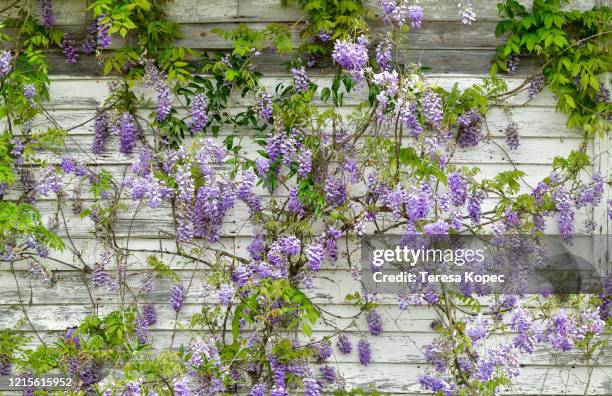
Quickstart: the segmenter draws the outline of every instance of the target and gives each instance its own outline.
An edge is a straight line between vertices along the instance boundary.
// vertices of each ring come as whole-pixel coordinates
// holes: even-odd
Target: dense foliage
[[[411,2],[381,0],[379,9],[386,33],[375,33],[367,23],[375,17],[360,1],[296,0],[309,22],[301,33],[306,43],[296,49],[288,26],[274,23],[256,32],[244,24],[231,31],[215,31],[234,45],[230,52],[204,52],[174,46],[181,29],[164,15],[169,1],[98,0],[90,4],[91,22],[81,43],[55,26],[52,1],[39,0],[35,9],[16,1],[4,23],[2,39],[12,49],[0,51],[0,112],[4,123],[0,143],[0,254],[2,268],[16,273],[20,264],[47,286],[55,282],[50,264],[81,271],[93,306],[92,289],[114,293],[117,310],[91,316],[51,341],[38,335],[19,292],[24,321],[0,332],[0,373],[35,377],[60,372],[74,379],[74,393],[113,395],[168,394],[320,395],[325,390],[343,394],[376,394],[377,390],[347,389],[331,355],[355,353],[363,367],[372,361],[371,337],[381,336],[384,325],[379,295],[355,292],[345,296],[355,315],[342,317],[326,309],[311,294],[328,268],[344,269],[358,281],[362,270],[354,252],[364,234],[399,234],[407,247],[417,238],[444,238],[464,233],[491,234],[500,246],[524,234],[533,238],[524,248],[538,258],[538,242],[550,222],[568,244],[577,232],[575,213],[602,205],[612,205],[602,197],[609,175],[592,174],[586,143],[596,133],[609,133],[610,96],[598,74],[611,69],[605,44],[612,14],[607,7],[584,12],[563,10],[558,0],[536,0],[531,11],[513,0],[499,4],[503,16],[496,33],[508,38],[494,58],[491,76],[470,87],[445,89],[428,80],[421,66],[403,61],[408,31],[420,28],[426,10]],[[432,325],[434,341],[421,347],[429,368],[418,378],[423,389],[440,395],[497,394],[520,375],[520,358],[543,346],[562,353],[572,350],[586,363],[596,362],[612,322],[612,284],[606,283],[602,294],[574,296],[498,294],[464,284],[461,292],[428,286],[414,293],[396,296],[401,311],[428,304],[440,315]],[[556,157],[550,175],[534,186],[526,185],[520,168],[485,178],[478,168],[453,164],[453,155],[494,140],[485,122],[492,106],[507,108],[526,89],[530,100],[547,86],[556,94],[559,110],[569,115],[568,125],[584,135],[584,144],[566,158]],[[94,54],[110,78],[109,94],[100,110],[91,116],[95,135],[91,147],[73,147],[69,133],[85,124],[61,127],[44,106],[50,95],[46,51],[54,47],[62,51],[68,64],[78,63],[80,54]],[[163,231],[166,244],[137,246],[116,229],[119,217],[135,219],[145,209],[169,215],[171,228]],[[270,88],[256,68],[257,58],[267,51],[296,55],[287,66],[293,78]],[[85,257],[66,224],[67,207],[95,227],[96,258]],[[155,348],[150,331],[158,321],[159,306],[152,303],[163,292],[176,324],[168,349]],[[223,245],[224,225],[243,211],[252,234],[245,253]],[[497,72],[514,73],[520,57],[538,56],[539,71],[511,90]],[[308,67],[330,54],[336,73],[329,86],[308,75]],[[103,154],[116,151],[134,160],[130,168],[120,172],[103,165]],[[35,206],[44,196],[57,198],[56,216],[45,225]],[[507,150],[520,150],[519,131],[511,119],[505,131]],[[459,17],[466,26],[476,20],[470,0],[459,3]],[[52,254],[63,249],[71,252],[75,262],[66,262]],[[21,331],[25,325],[39,341],[35,348]],[[45,118],[53,127],[39,127],[34,121]],[[322,326],[328,331],[321,340],[314,329]],[[591,232],[596,225],[590,222],[579,226]]]

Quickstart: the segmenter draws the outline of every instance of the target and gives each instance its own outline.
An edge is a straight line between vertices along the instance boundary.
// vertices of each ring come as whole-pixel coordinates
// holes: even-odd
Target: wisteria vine
[[[531,13],[513,0],[499,4],[506,17],[497,33],[512,32],[506,45],[498,49],[491,76],[467,88],[445,88],[429,80],[421,65],[401,60],[400,52],[409,45],[403,32],[420,29],[427,11],[416,2],[380,0],[379,8],[384,34],[368,28],[373,15],[359,2],[343,8],[330,1],[296,1],[311,21],[302,33],[308,38],[288,67],[291,78],[271,88],[255,65],[264,51],[295,53],[288,26],[273,24],[258,32],[243,25],[232,31],[216,31],[234,44],[231,52],[201,52],[172,45],[180,34],[178,25],[165,17],[166,1],[96,0],[90,5],[91,19],[81,42],[56,27],[52,0],[39,0],[36,12],[15,2],[16,14],[6,19],[6,27],[19,28],[21,37],[1,36],[16,47],[0,51],[0,90],[5,127],[0,139],[0,265],[15,275],[20,267],[49,288],[56,282],[51,265],[63,265],[81,273],[93,307],[95,293],[111,293],[121,308],[103,314],[94,313],[49,342],[35,330],[18,289],[23,319],[14,330],[0,330],[0,375],[31,377],[60,372],[74,380],[72,390],[80,394],[127,395],[265,395],[378,394],[378,389],[351,389],[334,357],[352,354],[364,368],[376,361],[372,340],[385,334],[385,306],[392,304],[404,313],[430,306],[438,318],[431,323],[434,340],[419,347],[428,367],[417,377],[421,388],[437,395],[494,395],[510,388],[521,372],[521,359],[542,348],[575,354],[592,365],[603,352],[612,321],[612,281],[607,278],[600,293],[564,298],[545,291],[538,295],[498,293],[464,283],[458,291],[430,286],[392,298],[358,291],[342,296],[353,314],[341,317],[315,297],[331,268],[358,283],[362,272],[357,249],[362,238],[373,235],[398,235],[403,246],[462,234],[491,235],[495,244],[515,243],[521,234],[534,240],[520,246],[533,261],[541,259],[538,241],[552,224],[569,245],[581,227],[592,233],[597,224],[576,225],[579,212],[603,207],[612,222],[612,202],[604,195],[610,174],[591,174],[587,143],[595,133],[608,134],[611,105],[605,82],[596,79],[597,71],[609,70],[610,60],[602,52],[612,12],[604,7],[585,12],[561,10],[559,1],[547,0],[549,14],[535,5]],[[549,176],[530,187],[518,166],[486,179],[476,168],[456,165],[454,156],[496,140],[487,126],[487,115],[493,107],[509,110],[512,99],[526,92],[526,101],[535,98],[547,85],[558,95],[559,110],[570,114],[570,128],[585,120],[582,146],[565,158],[556,156]],[[79,54],[96,56],[109,79],[108,97],[89,121],[72,127],[62,127],[45,107],[49,88],[45,50],[59,48],[69,65],[79,63]],[[147,213],[170,219],[158,246],[130,243],[135,221]],[[66,217],[80,216],[93,229],[94,257],[87,256],[71,236]],[[516,73],[522,57],[538,53],[543,65],[516,88],[509,88],[498,72]],[[163,315],[171,315],[175,324],[167,349],[156,348],[155,330]],[[519,124],[509,116],[500,150],[521,150]],[[309,68],[329,54],[335,70],[331,85],[309,75]],[[226,228],[240,221],[249,238],[243,249],[225,246]],[[90,146],[69,150],[70,132],[89,123],[94,131]],[[574,38],[558,33],[522,41],[537,26],[560,27],[572,22]],[[56,199],[56,214],[45,224],[36,207],[46,197]],[[103,165],[104,155],[117,152],[131,164],[120,172]],[[477,21],[473,6],[468,0],[458,4],[459,19],[465,26]],[[27,325],[39,342],[33,349],[19,330]],[[583,58],[567,67],[562,58],[571,51]],[[110,49],[116,37],[128,38],[122,48]],[[62,250],[72,253],[74,263],[59,258]],[[521,281],[521,266],[514,262],[517,280]],[[127,233],[118,226],[128,215]],[[23,394],[45,393],[30,386]],[[167,303],[155,304],[161,294]],[[51,127],[39,127],[41,118]]]

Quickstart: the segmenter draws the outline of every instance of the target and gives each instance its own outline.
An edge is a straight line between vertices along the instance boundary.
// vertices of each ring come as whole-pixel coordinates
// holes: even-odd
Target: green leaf
[[[238,71],[237,71],[233,69],[228,69],[225,73],[225,79],[229,81],[233,81],[239,74]]]

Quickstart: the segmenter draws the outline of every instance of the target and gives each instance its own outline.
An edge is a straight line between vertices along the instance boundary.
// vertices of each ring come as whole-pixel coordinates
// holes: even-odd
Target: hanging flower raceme
[[[334,62],[346,70],[358,81],[364,81],[364,69],[367,65],[369,60],[367,45],[368,45],[368,40],[364,36],[360,36],[355,43],[337,40],[334,44],[334,49],[332,53],[332,58]]]
[[[192,117],[191,130],[193,134],[198,133],[203,131],[206,126],[208,122],[208,117],[207,113],[208,109],[208,100],[206,95],[199,93],[194,95],[192,103]]]
[[[459,130],[457,139],[457,143],[461,148],[476,146],[481,141],[482,119],[482,115],[476,110],[471,110],[459,116],[457,119]]]
[[[185,297],[185,290],[183,284],[177,283],[172,286],[170,292],[170,304],[172,309],[176,312],[180,311],[184,301]]]
[[[421,104],[423,110],[423,114],[428,122],[435,127],[440,127],[444,116],[442,108],[442,104],[440,96],[438,95],[430,89],[427,89],[424,94],[422,99]]]
[[[109,48],[112,42],[112,37],[110,33],[111,21],[102,22],[109,17],[104,15],[100,15],[96,21],[97,45],[101,48],[105,49]]]
[[[390,65],[392,58],[392,52],[393,48],[391,40],[386,39],[378,44],[376,48],[376,61],[381,71],[389,71]]]
[[[100,155],[104,150],[107,140],[110,135],[111,130],[109,126],[107,112],[99,112],[95,118],[94,127],[94,138],[92,144],[92,152],[97,155]]]
[[[114,126],[114,130],[118,135],[120,140],[120,144],[119,149],[121,153],[127,154],[131,153],[136,143],[136,137],[135,121],[133,116],[130,113],[126,112],[119,116],[118,123]]]
[[[75,41],[71,36],[66,33],[63,38],[61,45],[65,59],[66,63],[71,64],[71,65],[76,64],[78,56],[78,52],[75,46]]]
[[[473,9],[472,0],[463,0],[458,3],[459,11],[459,15],[462,23],[468,25],[469,25],[476,20],[476,15]]]
[[[303,66],[298,68],[291,68],[291,72],[293,75],[294,81],[297,91],[307,91],[310,85],[310,82],[308,77]]]
[[[271,123],[272,119],[273,111],[272,104],[272,99],[270,95],[266,92],[262,92],[259,96],[259,103],[257,108],[261,118],[268,123]]]
[[[388,24],[393,24],[399,27],[404,26],[410,19],[410,23],[413,28],[417,28],[421,27],[422,21],[424,14],[423,8],[416,4],[408,5],[406,0],[382,0],[379,2],[384,13],[383,17],[383,21]]]
[[[10,72],[12,68],[12,63],[13,57],[10,51],[6,50],[2,50],[4,51],[0,51],[0,78],[5,78]]]
[[[38,5],[43,24],[43,26],[49,29],[53,27],[55,23],[55,20],[52,0],[37,0]]]

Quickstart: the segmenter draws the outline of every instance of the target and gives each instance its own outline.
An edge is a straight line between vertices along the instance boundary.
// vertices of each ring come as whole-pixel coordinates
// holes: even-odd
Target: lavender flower
[[[10,51],[4,50],[0,52],[0,78],[4,78],[10,73],[12,66],[11,64],[12,60],[12,55]]]
[[[416,5],[407,6],[404,0],[381,0],[380,3],[384,13],[383,20],[386,24],[393,23],[400,27],[405,25],[408,19],[410,19],[412,28],[417,28],[421,27],[422,21],[424,14],[422,7]]]
[[[270,392],[270,396],[289,396],[289,394],[285,388],[284,386],[277,385],[273,387]]]
[[[388,71],[390,66],[390,62],[392,58],[392,42],[388,39],[379,43],[376,48],[376,61],[378,65],[380,70],[384,71]]]
[[[109,274],[105,272],[105,266],[109,265],[111,261],[111,253],[107,250],[103,250],[100,254],[100,260],[96,264],[91,277],[91,283],[95,288],[99,288],[105,286],[112,287],[112,280]]]
[[[463,180],[462,176],[457,172],[450,174],[448,180],[448,184],[450,191],[450,195],[452,204],[456,206],[462,206],[465,204],[467,197],[467,186]]]
[[[65,59],[66,63],[71,64],[76,64],[78,56],[78,53],[75,47],[75,43],[73,39],[66,33],[63,38],[61,45]]]
[[[443,350],[435,343],[431,344],[428,344],[425,349],[424,356],[427,362],[433,365],[438,372],[443,373],[447,368],[447,364],[446,357]]]
[[[534,98],[539,92],[541,92],[544,87],[545,83],[545,79],[543,74],[539,72],[536,76],[531,79],[530,84],[528,88],[528,92],[529,98],[530,99]]]
[[[535,349],[535,345],[536,339],[533,330],[533,322],[531,317],[527,310],[519,306],[519,307],[514,310],[510,322],[512,330],[517,331],[517,335],[512,339],[513,346],[524,352],[532,353]]]
[[[203,93],[199,93],[194,95],[192,103],[192,118],[191,129],[192,133],[198,133],[203,131],[206,126],[208,122],[207,108],[208,106],[208,98]]]
[[[340,352],[344,354],[350,354],[352,350],[352,345],[350,341],[346,335],[344,334],[340,334],[337,341],[337,347]]]
[[[491,380],[495,366],[493,362],[489,360],[483,358],[479,358],[476,365],[477,367],[477,378],[482,381],[486,381]]]
[[[519,57],[515,55],[511,55],[508,59],[506,63],[507,69],[507,73],[508,75],[512,75],[515,73],[518,66],[520,62],[520,58]]]
[[[63,187],[63,183],[61,178],[52,166],[47,166],[43,171],[41,177],[36,186],[36,191],[38,195],[48,196],[49,192],[60,193]]]
[[[506,142],[508,146],[511,150],[513,150],[517,149],[520,144],[518,132],[518,126],[516,123],[512,122],[506,127],[505,132],[506,138]]]
[[[298,254],[300,252],[301,244],[300,240],[294,236],[290,235],[288,236],[283,236],[278,239],[278,245],[281,253],[289,256]]]
[[[459,11],[459,15],[462,23],[470,26],[472,22],[476,20],[475,15],[472,4],[472,0],[462,0],[458,5],[460,9]]]
[[[422,127],[417,117],[417,112],[416,103],[412,102],[413,103],[404,103],[398,104],[399,108],[399,119],[406,127],[410,135],[415,137],[420,135],[422,132]]]
[[[509,207],[504,214],[505,219],[504,220],[508,229],[511,228],[515,227],[521,224],[521,222],[518,216],[518,214]]]
[[[421,102],[423,114],[428,122],[435,127],[439,127],[443,119],[443,115],[442,104],[440,96],[438,95],[429,88],[425,93]]]
[[[271,96],[266,92],[262,92],[260,95],[259,100],[258,110],[261,117],[263,119],[269,124],[272,120],[273,113],[272,100]]]
[[[459,133],[457,139],[458,145],[463,148],[468,147],[475,146],[479,143],[481,136],[481,131],[482,115],[476,110],[471,110],[461,115],[456,119],[459,127]]]
[[[358,348],[358,354],[359,360],[361,365],[366,366],[370,363],[371,359],[371,347],[368,341],[364,338],[360,339],[357,346]]]
[[[438,222],[425,225],[423,229],[426,234],[430,236],[440,237],[447,236],[449,231],[449,225],[443,220],[439,220]]]
[[[81,46],[81,49],[84,54],[90,55],[94,53],[96,49],[97,45],[97,25],[96,21],[92,21],[87,28],[87,33],[85,38]]]
[[[337,40],[334,44],[334,49],[332,53],[332,58],[334,62],[350,72],[358,79],[362,75],[364,66],[367,66],[368,60],[367,40],[361,35],[357,43],[353,43]]]
[[[367,315],[367,317],[368,327],[370,332],[373,336],[377,336],[381,334],[383,330],[383,323],[382,318],[379,313],[375,310],[371,310]]]
[[[434,376],[428,375],[420,375],[418,379],[421,386],[425,389],[429,390],[433,392],[439,392],[451,390],[449,384],[444,380],[440,378]]]
[[[28,84],[24,86],[23,91],[23,95],[30,103],[32,100],[36,95],[36,87],[32,84]]]
[[[154,305],[152,304],[145,304],[142,309],[142,314],[141,314],[143,321],[148,325],[146,326],[151,326],[155,324],[157,321],[157,316]]]
[[[307,149],[303,149],[299,155],[298,160],[298,169],[297,173],[300,178],[306,178],[311,171],[312,155],[311,151]]]
[[[565,190],[561,188],[557,188],[552,195],[557,207],[557,217],[559,228],[559,232],[563,240],[567,242],[571,242],[574,229],[573,222],[574,218],[574,214],[569,197],[569,193]]]
[[[290,212],[295,214],[301,217],[304,215],[304,206],[300,200],[298,196],[298,189],[296,185],[290,189],[289,193],[289,197],[288,208]]]
[[[52,0],[37,0],[38,5],[41,17],[43,22],[43,26],[49,29],[53,27],[55,22],[53,8]]]
[[[149,330],[148,325],[145,320],[144,321],[142,317],[136,321],[135,333],[139,340],[140,345],[146,345],[149,332]]]
[[[305,71],[304,66],[299,68],[292,68],[291,73],[293,74],[294,82],[297,91],[307,91],[310,85],[310,81]]]
[[[488,333],[487,325],[487,321],[483,319],[480,315],[471,325],[466,328],[466,333],[472,340],[474,342],[484,339]]]
[[[576,208],[579,209],[585,207],[589,205],[597,206],[601,201],[604,188],[604,181],[600,174],[595,174],[592,178],[592,183],[587,185],[583,185],[578,191],[577,197],[575,201]]]
[[[424,11],[423,8],[417,5],[413,5],[408,7],[408,14],[411,21],[411,27],[414,28],[420,28],[422,24],[422,20],[424,15]]]
[[[97,43],[100,47],[105,49],[109,48],[112,42],[112,37],[110,33],[111,21],[104,23],[102,21],[109,17],[102,15],[96,20],[97,26]]]
[[[227,284],[223,284],[220,286],[219,297],[219,301],[222,306],[227,307],[231,305],[234,295],[235,291],[233,287],[231,285]]]
[[[307,260],[307,267],[312,271],[319,271],[321,267],[324,257],[325,252],[323,246],[319,243],[311,243],[306,245],[305,251],[305,255]]]
[[[134,124],[135,122],[133,117],[130,113],[126,112],[119,117],[118,124],[116,127],[116,130],[119,136],[120,140],[120,152],[126,154],[130,154],[135,145],[136,133]]]
[[[306,378],[301,382],[303,382],[304,396],[320,396],[321,394],[321,387],[317,381],[315,379],[311,378]]]
[[[329,177],[326,181],[324,188],[325,197],[329,205],[333,207],[338,207],[344,204],[346,200],[346,187],[344,183],[339,179]]]
[[[318,360],[319,362],[323,362],[331,357],[331,356],[333,352],[331,345],[331,343],[327,340],[323,340],[316,343],[315,344]]]
[[[174,384],[173,395],[178,396],[190,396],[190,392],[188,387],[187,386],[184,381],[176,380],[175,379]]]
[[[180,311],[184,301],[185,297],[185,289],[181,283],[177,283],[172,286],[170,292],[170,304],[173,310],[176,312]]]
[[[330,41],[332,37],[330,32],[322,30],[317,34],[317,38],[322,42],[326,42]]]
[[[249,396],[266,396],[266,385],[264,384],[255,384],[251,389]]]
[[[480,191],[475,191],[469,198],[467,208],[468,206],[468,214],[470,218],[474,224],[479,224],[481,216],[481,206],[484,198],[484,194]]]
[[[156,121],[164,121],[167,117],[171,111],[172,107],[170,95],[170,90],[167,82],[166,77],[163,73],[159,73],[155,80],[154,87],[156,94]]]

